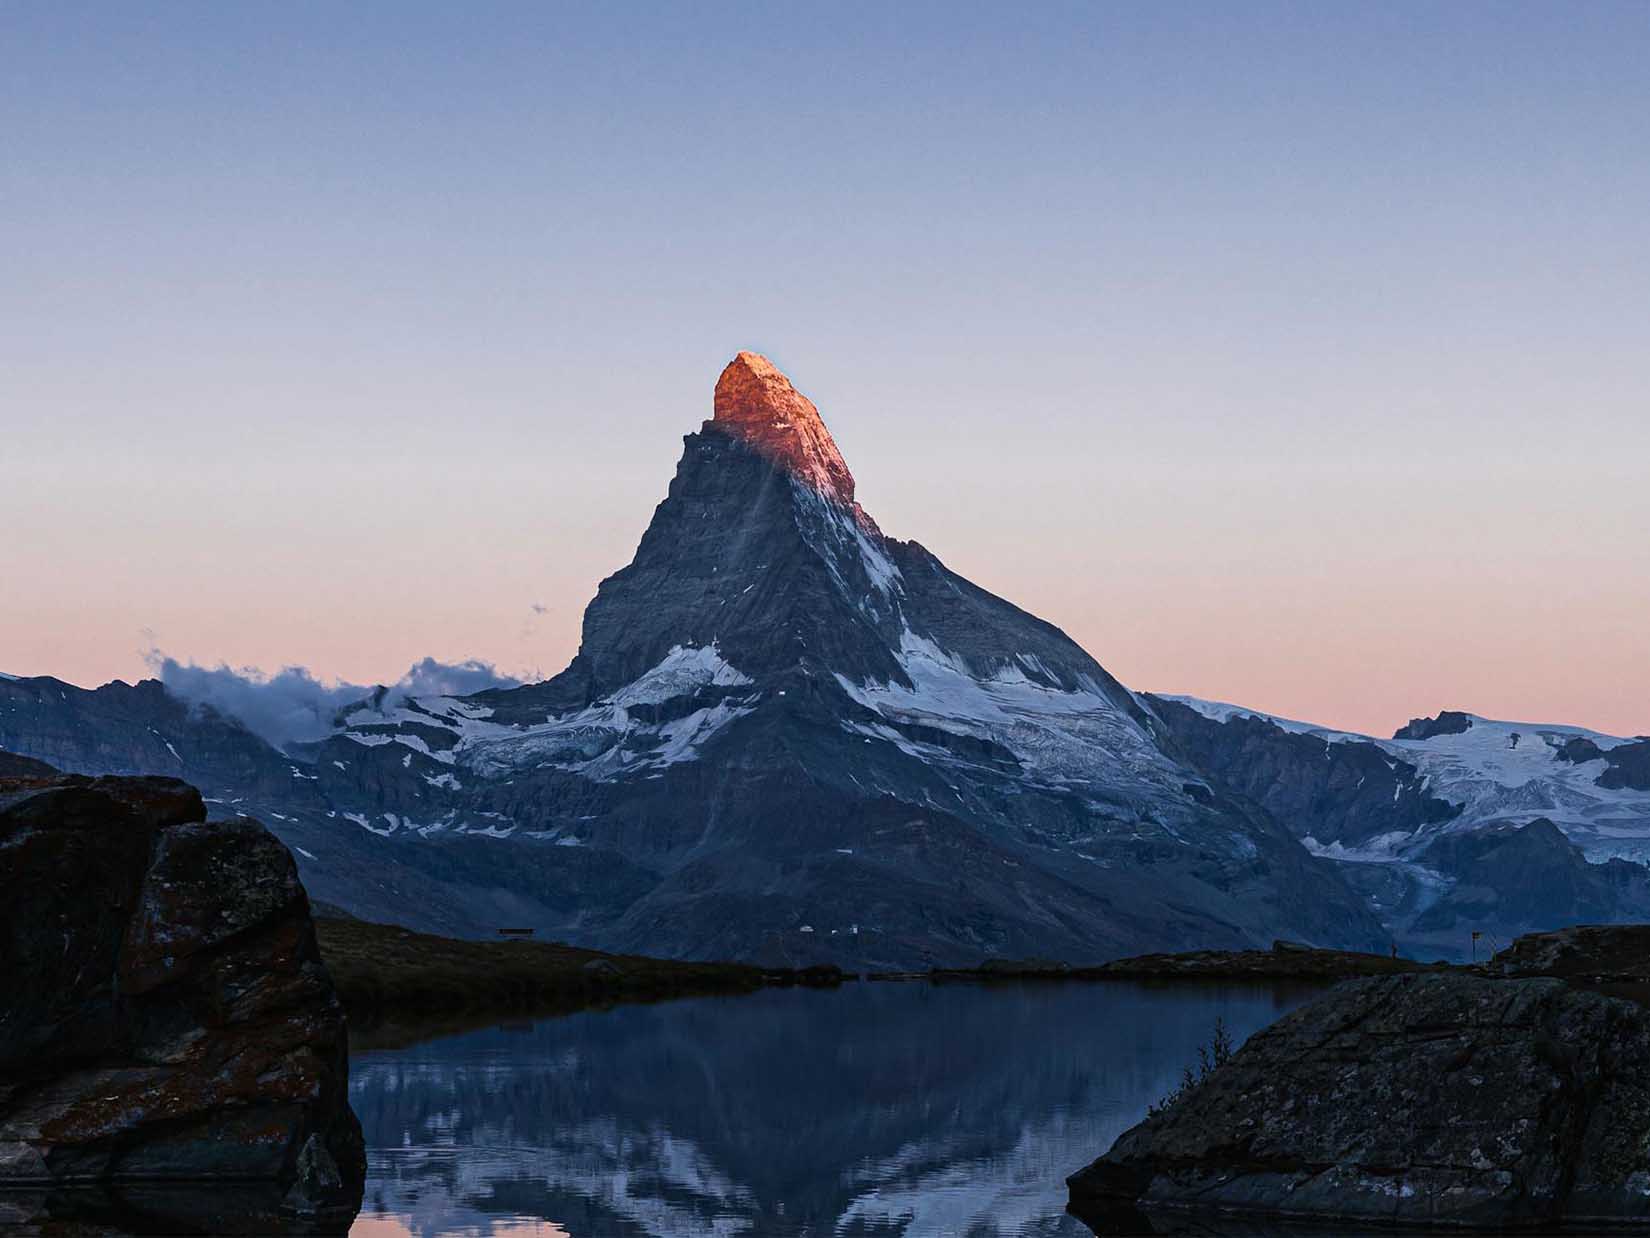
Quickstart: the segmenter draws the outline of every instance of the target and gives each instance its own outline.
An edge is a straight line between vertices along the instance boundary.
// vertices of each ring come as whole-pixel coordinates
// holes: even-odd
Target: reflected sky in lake
[[[352,1057],[351,1093],[369,1145],[369,1179],[354,1238],[403,1238],[458,1234],[502,1238],[592,1238],[596,1236],[867,1235],[939,1236],[1086,1235],[1089,1230],[1065,1214],[1064,1177],[1097,1156],[1173,1084],[1222,1016],[1239,1042],[1310,995],[1297,990],[1068,983],[985,985],[910,983],[851,983],[836,991],[768,990],[745,997],[696,999],[497,1026]]]

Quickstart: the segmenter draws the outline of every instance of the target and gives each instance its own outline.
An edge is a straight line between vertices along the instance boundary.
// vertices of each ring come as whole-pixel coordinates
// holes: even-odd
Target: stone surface
[[[24,779],[54,777],[57,772],[55,768],[43,761],[0,750],[0,777]]]
[[[0,1189],[86,1187],[101,1191],[209,1180],[268,1184],[267,1198],[311,1214],[353,1215],[365,1169],[360,1129],[347,1103],[347,1042],[343,1016],[317,949],[306,896],[287,848],[250,818],[208,824],[199,793],[173,778],[0,778],[0,887],[8,892],[0,918],[0,968],[9,986],[0,1020]]]
[[[1572,980],[1650,982],[1650,924],[1620,924],[1616,925],[1578,925],[1554,931],[1525,935],[1515,940],[1511,946],[1494,957],[1491,970],[1510,976],[1555,976]]]
[[[1424,740],[1441,735],[1459,734],[1471,729],[1473,721],[1471,716],[1462,711],[1444,710],[1434,717],[1415,718],[1395,731],[1393,738],[1397,740]]]
[[[1252,1037],[1233,1059],[1178,1102],[1123,1134],[1103,1157],[1069,1179],[1073,1209],[1102,1223],[1133,1215],[1182,1210],[1322,1222],[1442,1224],[1484,1226],[1650,1221],[1650,1080],[1642,1066],[1650,1055],[1650,1021],[1640,1005],[1571,987],[1558,979],[1499,980],[1449,972],[1350,981]]]
[[[1458,816],[1460,808],[1427,792],[1426,781],[1415,768],[1372,743],[1344,742],[1329,745],[1316,735],[1289,732],[1263,717],[1237,715],[1222,723],[1168,697],[1147,696],[1153,710],[1184,747],[1200,769],[1235,792],[1255,800],[1295,832],[1319,842],[1354,848],[1382,835],[1397,832],[1408,834]]]
[[[1454,885],[1408,921],[1413,934],[1439,938],[1451,933],[1458,939],[1477,929],[1504,941],[1527,932],[1566,924],[1632,921],[1650,918],[1650,870],[1643,864],[1615,858],[1592,864],[1550,819],[1540,818],[1525,825],[1506,825],[1442,835],[1419,854],[1422,863],[1453,880]]]

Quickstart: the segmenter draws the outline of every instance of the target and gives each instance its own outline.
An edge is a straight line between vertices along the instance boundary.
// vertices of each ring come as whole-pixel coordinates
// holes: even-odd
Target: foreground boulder
[[[1069,1179],[1073,1210],[1102,1230],[1186,1211],[1321,1222],[1533,1226],[1570,1222],[1650,1222],[1650,1022],[1643,1007],[1549,979],[1500,980],[1455,973],[1402,975],[1348,982],[1253,1037],[1231,1060],[1178,1100],[1121,1136],[1107,1154]]]
[[[1578,983],[1642,985],[1650,981],[1650,924],[1621,924],[1617,925],[1580,925],[1552,931],[1524,935],[1492,959],[1491,969],[1507,976],[1553,975]]]
[[[197,791],[171,778],[70,778],[35,771],[0,778],[0,976],[0,1189],[50,1188],[58,1201],[67,1187],[88,1188],[102,1202],[124,1190],[153,1199],[159,1183],[235,1183],[275,1212],[297,1217],[349,1217],[358,1205],[365,1168],[361,1131],[347,1101],[347,1042],[342,1012],[318,952],[306,897],[287,849],[251,819],[208,823]],[[15,1214],[19,1197],[8,1194],[0,1203]]]

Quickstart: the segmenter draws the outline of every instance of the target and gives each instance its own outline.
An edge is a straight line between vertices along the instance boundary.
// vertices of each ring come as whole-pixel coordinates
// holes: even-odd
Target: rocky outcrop
[[[1439,736],[1466,733],[1473,725],[1473,718],[1464,712],[1444,710],[1435,717],[1415,718],[1394,733],[1394,740],[1408,740],[1423,741]]]
[[[310,781],[293,778],[292,763],[244,726],[206,706],[194,707],[170,693],[157,679],[131,685],[118,680],[90,692],[47,676],[0,680],[0,747],[44,761],[63,771],[126,775],[154,774],[181,778],[212,793],[233,786],[236,796],[281,795],[298,807],[321,803]]]
[[[7,982],[0,1018],[0,1189],[91,1188],[101,1201],[126,1191],[153,1195],[159,1184],[236,1183],[278,1214],[348,1218],[359,1202],[365,1164],[360,1128],[347,1104],[347,1037],[342,1012],[319,954],[306,896],[286,848],[252,819],[207,823],[200,795],[187,784],[168,778],[37,776],[0,778],[0,970]]]
[[[1643,864],[1615,858],[1592,864],[1550,819],[1540,818],[1525,825],[1508,825],[1441,835],[1417,855],[1420,863],[1452,880],[1451,887],[1409,921],[1408,932],[1415,937],[1441,939],[1453,932],[1457,938],[1475,929],[1506,938],[1555,925],[1637,920],[1650,916],[1650,870]]]
[[[57,772],[54,767],[42,761],[0,750],[0,778],[18,778],[25,779],[54,777]]]
[[[1377,837],[1395,832],[1410,834],[1457,817],[1461,808],[1429,793],[1426,779],[1414,765],[1397,758],[1374,743],[1350,740],[1328,743],[1321,735],[1289,731],[1268,718],[1238,713],[1222,722],[1169,697],[1146,696],[1156,715],[1188,752],[1197,767],[1221,785],[1262,805],[1297,836],[1313,838],[1317,844],[1356,848]]]
[[[1650,790],[1650,739],[1640,738],[1605,750],[1589,738],[1577,737],[1557,748],[1558,758],[1578,765],[1602,759],[1607,765],[1596,781],[1598,786],[1613,790]]]
[[[1069,1179],[1073,1210],[1114,1227],[1123,1218],[1187,1211],[1321,1222],[1525,1226],[1594,1222],[1650,1222],[1650,1080],[1642,1069],[1650,1050],[1650,1020],[1642,1006],[1546,979],[1498,980],[1451,972],[1350,981],[1251,1038],[1232,1059],[1174,1103],[1122,1135],[1107,1154]]]
[[[1556,976],[1576,982],[1650,982],[1650,924],[1624,924],[1616,925],[1582,925],[1520,937],[1492,960],[1492,970],[1506,976]]]

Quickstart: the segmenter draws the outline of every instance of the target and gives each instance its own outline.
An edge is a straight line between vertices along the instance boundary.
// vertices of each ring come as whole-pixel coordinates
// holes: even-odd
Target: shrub
[[[1208,1078],[1220,1067],[1229,1062],[1234,1052],[1232,1039],[1223,1017],[1216,1017],[1211,1044],[1197,1046],[1198,1063],[1195,1072],[1191,1065],[1184,1066],[1179,1086],[1155,1103],[1148,1106],[1147,1117],[1155,1117],[1167,1111]]]

